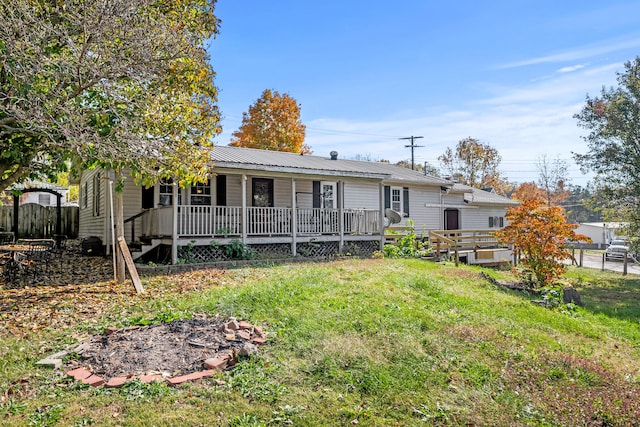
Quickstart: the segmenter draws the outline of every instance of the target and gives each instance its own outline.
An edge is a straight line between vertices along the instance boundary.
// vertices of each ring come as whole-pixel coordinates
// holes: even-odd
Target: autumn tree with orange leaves
[[[547,201],[547,196],[546,192],[542,188],[538,187],[536,183],[532,182],[525,182],[518,185],[518,186],[512,194],[511,198],[515,200],[522,201],[530,199],[534,199],[546,203]]]
[[[567,270],[562,261],[573,257],[567,247],[567,243],[573,241],[592,241],[588,236],[575,233],[576,224],[567,224],[564,209],[556,206],[547,207],[545,200],[538,197],[524,199],[520,205],[509,208],[505,216],[508,224],[504,229],[496,231],[496,235],[501,243],[513,246],[515,255],[520,259],[518,273],[525,284],[532,288],[543,287],[551,285]]]
[[[312,153],[310,147],[304,144],[306,126],[300,121],[300,107],[296,100],[288,95],[266,89],[255,103],[249,107],[249,111],[243,114],[242,126],[232,135],[231,146],[308,154]]]

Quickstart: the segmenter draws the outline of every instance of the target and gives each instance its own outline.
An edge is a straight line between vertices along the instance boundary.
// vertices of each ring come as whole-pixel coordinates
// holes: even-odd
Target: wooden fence
[[[20,237],[46,238],[53,237],[56,232],[57,207],[53,206],[44,206],[33,203],[30,203],[19,206],[19,233]],[[78,234],[79,214],[79,208],[76,206],[66,206],[61,208],[61,234],[71,238],[77,238]],[[13,231],[13,206],[0,206],[0,230],[9,231]]]

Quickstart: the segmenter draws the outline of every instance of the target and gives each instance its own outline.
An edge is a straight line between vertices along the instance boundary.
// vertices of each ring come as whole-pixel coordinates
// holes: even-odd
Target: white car
[[[613,240],[607,248],[605,252],[605,261],[610,261],[608,260],[615,259],[624,260],[625,256],[633,256],[629,252],[629,247],[627,242],[623,240]]]

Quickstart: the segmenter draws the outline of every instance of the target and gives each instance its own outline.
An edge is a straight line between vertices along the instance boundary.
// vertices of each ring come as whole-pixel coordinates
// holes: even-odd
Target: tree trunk
[[[123,196],[121,191],[116,191],[114,202],[114,215],[115,231],[116,243],[119,236],[124,237],[124,219]],[[117,244],[113,249],[116,255],[116,279],[118,283],[123,283],[125,280],[125,261],[122,253]],[[116,171],[115,180],[118,183],[121,178],[121,173]]]

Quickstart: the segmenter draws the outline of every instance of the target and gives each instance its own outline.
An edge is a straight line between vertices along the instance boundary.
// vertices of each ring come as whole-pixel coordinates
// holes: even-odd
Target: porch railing
[[[292,217],[297,221],[296,227],[298,234],[338,234],[340,230],[340,209],[297,209],[294,215],[291,208],[263,207],[247,207],[246,223],[246,233],[250,236],[275,236],[292,235],[293,229]],[[242,207],[180,205],[178,209],[178,237],[202,237],[241,236],[243,231],[243,216]],[[371,209],[345,209],[343,220],[343,233],[348,234],[376,234],[380,232],[379,221],[379,211]],[[166,224],[158,228],[165,230],[171,224]]]

